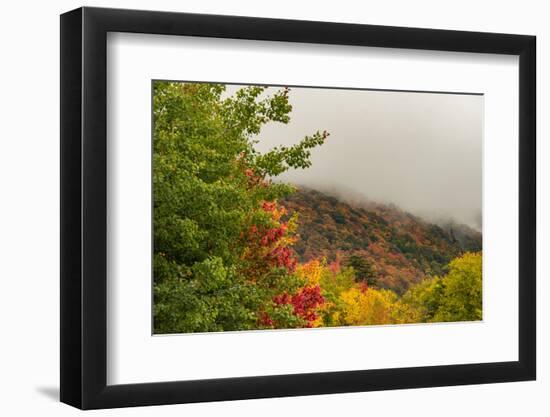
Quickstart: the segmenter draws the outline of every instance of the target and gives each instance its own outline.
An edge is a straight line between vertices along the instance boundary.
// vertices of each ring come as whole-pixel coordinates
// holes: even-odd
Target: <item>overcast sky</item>
[[[260,135],[259,149],[263,151],[280,144],[289,145],[318,130],[326,130],[331,134],[324,145],[313,150],[311,167],[305,170],[293,170],[281,176],[282,180],[321,189],[334,189],[360,195],[375,201],[394,204],[408,211],[426,218],[451,218],[479,229],[481,225],[482,181],[482,145],[483,97],[472,95],[344,90],[305,88],[291,88],[290,98],[293,109],[289,125],[272,123],[264,127]]]

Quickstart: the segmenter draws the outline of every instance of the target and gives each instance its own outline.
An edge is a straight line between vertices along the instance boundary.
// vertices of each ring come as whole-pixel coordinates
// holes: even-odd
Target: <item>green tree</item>
[[[364,257],[356,254],[352,254],[347,258],[346,263],[347,266],[353,268],[355,275],[356,280],[359,281],[366,282],[370,286],[376,286],[377,283],[376,274],[372,266],[368,260]]]
[[[406,323],[429,322],[434,321],[434,317],[440,307],[444,290],[444,279],[437,277],[426,279],[411,287],[409,289],[395,305],[393,316],[397,323]]]
[[[453,260],[449,265],[449,271],[444,280],[444,288],[439,308],[434,317],[434,321],[470,321],[482,319],[482,258],[481,253],[467,253],[462,256]]]
[[[272,212],[262,209],[262,205],[288,195],[294,190],[290,185],[271,182],[272,178],[291,168],[308,168],[311,149],[322,144],[329,134],[318,131],[290,147],[281,146],[261,155],[255,148],[256,137],[264,124],[271,122],[288,123],[290,119],[289,89],[282,89],[271,95],[264,94],[266,88],[253,86],[240,89],[232,97],[226,97],[224,85],[168,82],[155,82],[153,86],[153,129],[154,257],[153,262],[154,284],[154,329],[156,333],[199,332],[258,328],[261,324],[261,315],[267,312],[283,324],[286,320],[294,325],[296,321],[288,307],[277,307],[272,301],[274,296],[285,291],[292,292],[301,282],[292,272],[287,252],[280,250],[272,256],[273,264],[261,276],[251,280],[245,273],[249,245],[258,243],[258,239],[251,243],[247,238],[254,227],[266,235],[276,229],[285,229],[271,245],[282,245],[283,239],[292,233],[280,219],[274,218]],[[284,258],[286,263],[280,263],[278,258]]]
[[[396,304],[393,314],[395,321],[401,323],[424,322],[473,321],[482,319],[482,255],[480,251],[476,253],[466,253],[450,262],[447,275],[441,278],[437,277],[427,279],[411,287]]]

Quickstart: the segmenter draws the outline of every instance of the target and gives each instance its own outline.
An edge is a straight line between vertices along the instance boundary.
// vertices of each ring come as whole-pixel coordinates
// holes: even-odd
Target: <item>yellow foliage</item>
[[[314,286],[319,284],[323,273],[324,264],[320,260],[315,259],[304,264],[298,265],[296,272],[299,277],[305,280],[308,286]]]
[[[313,328],[324,327],[324,324],[323,319],[321,315],[319,315],[317,319],[316,319],[312,322],[312,326]]]
[[[369,289],[365,290],[355,287],[341,293],[339,298],[341,302],[341,311],[333,315],[333,320],[341,325],[366,325],[387,324],[392,323],[392,317],[391,315],[396,296],[393,292],[386,290]]]

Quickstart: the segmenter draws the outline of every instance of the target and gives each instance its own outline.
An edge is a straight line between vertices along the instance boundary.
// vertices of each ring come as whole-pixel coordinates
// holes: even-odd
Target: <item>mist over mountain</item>
[[[307,183],[295,183],[295,185],[304,190],[315,190],[337,198],[341,201],[351,205],[362,206],[387,206],[391,208],[398,208],[409,212],[429,223],[435,224],[443,228],[448,231],[451,228],[459,229],[465,226],[468,230],[472,229],[480,233],[482,232],[482,216],[481,209],[476,213],[473,209],[469,216],[465,216],[458,220],[453,213],[434,209],[430,210],[426,209],[422,210],[412,210],[402,207],[394,201],[390,200],[373,199],[363,193],[353,188],[343,185],[338,186],[313,182],[311,186]]]
[[[340,192],[345,201],[355,194],[385,204],[395,204],[402,209],[438,224],[453,221],[481,230],[482,194],[483,96],[475,95],[309,88],[290,88],[290,99],[292,107],[290,124],[268,123],[258,136],[257,149],[263,152],[277,146],[292,146],[306,135],[325,130],[331,134],[326,142],[311,152],[311,166],[304,170],[289,170],[279,177],[279,181],[305,185],[314,189]],[[270,88],[267,92],[273,92],[278,88]]]

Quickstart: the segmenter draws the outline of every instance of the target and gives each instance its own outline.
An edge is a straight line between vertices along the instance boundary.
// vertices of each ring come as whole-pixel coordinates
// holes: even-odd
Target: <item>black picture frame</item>
[[[536,38],[531,36],[273,19],[83,7],[61,15],[61,310],[61,401],[82,409],[90,409],[290,396],[534,380],[536,376],[536,118]],[[108,32],[121,32],[329,44],[515,55],[519,56],[519,306],[519,361],[506,362],[264,376],[107,386],[107,252],[107,181],[106,40]]]

